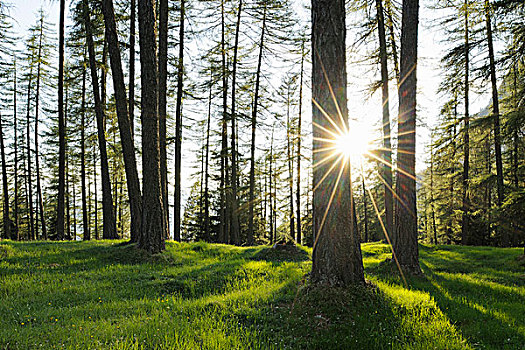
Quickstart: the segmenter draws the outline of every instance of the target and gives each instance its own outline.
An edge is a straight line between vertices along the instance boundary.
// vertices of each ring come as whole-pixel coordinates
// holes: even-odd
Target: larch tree
[[[416,104],[417,82],[416,78],[417,62],[418,29],[419,11],[419,0],[403,0],[401,43],[400,70],[400,82],[398,95],[399,101],[397,170],[396,175],[396,195],[397,199],[395,207],[395,238],[393,248],[393,258],[397,260],[400,266],[407,271],[417,274],[421,272],[419,262],[417,217],[415,164],[416,156]]]
[[[348,128],[346,53],[345,1],[340,0],[313,0],[311,9],[312,19],[312,94],[313,108],[312,115],[314,140],[313,173],[314,238],[313,262],[311,277],[314,282],[332,285],[364,284],[363,266],[359,238],[356,228],[352,199],[352,189],[350,161],[341,155],[335,159],[329,149],[333,149],[333,136],[340,131],[345,132]]]
[[[143,198],[143,209],[142,232],[139,242],[140,247],[152,253],[157,253],[165,249],[165,217],[161,185],[159,132],[158,97],[158,70],[156,24],[155,6],[153,0],[138,0],[139,27],[140,58],[141,66],[141,109],[142,131]]]
[[[57,213],[57,239],[61,240],[64,239],[64,235],[65,223],[64,219],[65,211],[65,185],[66,141],[65,128],[64,105],[64,53],[65,45],[64,41],[65,35],[65,0],[60,0],[59,31],[59,60],[58,83],[58,103],[59,143],[59,177],[58,190]]]

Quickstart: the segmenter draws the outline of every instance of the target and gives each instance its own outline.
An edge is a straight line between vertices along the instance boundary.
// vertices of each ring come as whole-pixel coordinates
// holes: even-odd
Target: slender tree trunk
[[[416,79],[418,34],[419,0],[403,0],[400,71],[401,81],[399,87],[398,156],[396,177],[396,193],[399,200],[396,204],[395,211],[395,239],[393,247],[393,253],[402,267],[412,273],[420,273],[417,234],[418,236],[417,219],[416,192],[415,163],[416,129],[416,99],[417,83]]]
[[[158,70],[159,98],[158,96],[159,106],[159,135],[160,153],[161,175],[161,189],[163,194],[165,219],[166,238],[169,239],[168,180],[167,176],[168,172],[167,167],[166,120],[167,122],[167,79],[168,75],[167,71],[168,53],[168,19],[169,13],[168,0],[158,0],[157,4],[159,8],[159,39]],[[181,1],[181,22],[180,31],[184,33],[184,9],[184,1]],[[183,42],[179,43],[183,50]]]
[[[273,160],[273,154],[274,132],[274,126],[272,126],[271,142],[270,146],[269,163],[269,183],[270,205],[270,244],[273,244],[275,240],[274,221],[274,216],[275,208],[273,202],[273,174],[272,170]]]
[[[130,26],[129,59],[129,80],[128,84],[129,96],[129,117],[130,125],[132,136],[132,141],[134,134],[134,120],[135,92],[135,52],[136,30],[136,0],[130,0]],[[135,238],[132,233],[131,240]]]
[[[293,146],[291,138],[292,127],[292,123],[290,117],[290,107],[291,101],[290,86],[288,86],[287,101],[287,153],[288,173],[289,201],[290,208],[289,215],[289,221],[290,239],[295,239],[295,228],[294,209],[293,204],[294,200],[293,195],[293,160],[292,156],[293,152]]]
[[[455,93],[454,97],[453,126],[453,134],[451,138],[452,148],[451,176],[450,181],[449,187],[450,199],[450,204],[451,214],[448,220],[447,236],[447,240],[446,244],[450,244],[454,231],[453,227],[454,221],[455,195],[454,197],[454,180],[456,169],[455,165],[456,151],[456,137],[457,131],[456,127],[457,123],[457,96]]]
[[[33,71],[33,63],[34,57],[31,57],[29,78],[27,94],[26,128],[27,168],[27,175],[28,197],[29,237],[30,240],[36,240],[35,234],[33,210],[33,202],[32,179],[31,150],[30,125],[31,98],[32,85]]]
[[[431,144],[430,155],[431,159],[430,166],[430,204],[431,208],[432,224],[433,234],[434,244],[437,245],[438,243],[436,224],[435,213],[434,190],[434,156],[433,141],[431,136]]]
[[[131,225],[130,230],[131,242],[137,242],[141,231],[142,209],[142,198],[135,154],[135,150],[133,138],[131,116],[128,112],[128,105],[126,99],[126,92],[121,58],[118,39],[113,2],[112,0],[102,0],[103,7],[107,41],[109,51],[116,105],[119,130],[127,182],[128,194],[130,203]]]
[[[361,164],[362,185],[363,204],[364,214],[364,241],[367,242],[369,241],[368,232],[368,215],[367,200],[367,196],[365,183],[365,179],[362,162]]]
[[[226,62],[225,33],[225,19],[224,0],[221,0],[221,61],[222,83],[222,92],[223,106],[221,126],[221,162],[220,185],[220,213],[219,242],[228,243],[229,241],[229,218],[227,214],[229,211],[229,203],[226,189],[228,182],[228,149],[227,140],[228,136],[227,129],[228,116],[227,107],[227,98],[228,82]]]
[[[348,129],[348,115],[346,91],[346,47],[345,2],[341,0],[312,0],[312,39],[313,65],[312,72],[313,130],[314,140],[313,144],[314,194],[314,232],[315,240],[313,252],[313,261],[311,277],[313,282],[333,285],[364,284],[364,278],[359,236],[357,232],[352,200],[352,189],[350,161],[342,156],[335,160],[321,162],[330,155],[328,149],[332,144],[323,140],[333,138],[329,133]],[[326,118],[324,112],[329,116],[336,116],[332,122],[336,124],[337,128]]]
[[[185,0],[181,0],[180,22],[179,35],[179,55],[178,60],[177,83],[176,117],[176,122],[175,153],[175,195],[174,218],[174,238],[176,241],[180,241],[181,200],[181,156],[182,134],[182,108],[183,86],[184,60],[183,62],[184,54],[184,24],[185,8],[184,10]]]
[[[143,190],[143,209],[142,232],[139,242],[140,247],[152,253],[157,253],[165,249],[165,239],[166,235],[165,222],[161,184],[160,165],[159,122],[158,107],[158,67],[156,37],[156,19],[153,0],[139,0],[139,32],[142,94],[141,99],[141,115],[143,135],[142,140]]]
[[[382,108],[383,149],[382,153],[383,157],[383,164],[381,164],[381,175],[384,181],[384,195],[385,217],[385,226],[388,234],[393,241],[393,185],[392,166],[391,132],[389,108],[389,84],[388,67],[387,46],[385,30],[385,23],[383,5],[382,0],[376,0],[376,5],[378,21],[378,30],[380,58],[382,90]]]
[[[35,105],[35,127],[34,134],[35,156],[36,177],[37,185],[37,214],[40,213],[42,232],[43,239],[47,240],[47,232],[43,202],[43,196],[41,183],[40,170],[39,141],[39,119],[40,97],[41,64],[42,57],[42,48],[43,26],[44,19],[41,16],[40,23],[40,27],[38,52],[37,75]],[[37,221],[36,227],[38,230],[38,219]]]
[[[58,191],[57,214],[57,240],[64,240],[64,228],[65,182],[65,150],[66,146],[65,135],[65,125],[63,100],[64,86],[64,33],[65,29],[64,25],[65,17],[65,0],[60,0],[59,34],[59,55],[58,100],[59,148]]]
[[[470,224],[469,215],[469,199],[468,195],[469,179],[469,154],[470,150],[469,143],[469,125],[470,121],[469,110],[469,51],[469,9],[468,11],[469,4],[469,0],[465,0],[464,5],[464,15],[465,31],[464,35],[465,43],[465,61],[464,102],[465,106],[464,127],[464,138],[463,149],[464,153],[463,160],[463,166],[462,183],[463,187],[462,200],[462,228],[461,241],[463,245],[471,244],[469,237],[469,228]]]
[[[66,149],[66,198],[65,196],[66,202],[66,240],[70,240],[72,239],[71,232],[71,216],[70,212],[71,208],[70,203],[70,191],[69,187],[70,183],[69,168],[69,158],[67,155],[67,146]],[[66,113],[66,117],[67,119],[67,115]],[[66,131],[67,133],[67,128]]]
[[[496,73],[495,58],[493,44],[493,39],[491,23],[490,4],[489,0],[485,0],[486,22],[487,38],[488,42],[489,58],[490,72],[492,92],[493,119],[494,121],[494,140],[496,164],[497,184],[497,204],[499,208],[505,200],[504,193],[503,168],[501,147],[500,124],[499,98],[498,95]]]
[[[266,12],[267,10],[266,3],[264,3],[263,14],[263,18],[261,31],[261,35],[259,43],[259,50],[256,74],[256,78],[254,96],[254,102],[252,111],[251,126],[251,136],[250,159],[249,209],[249,215],[248,238],[247,236],[248,245],[254,245],[254,226],[255,184],[255,147],[256,135],[257,115],[259,100],[259,93],[262,58],[264,47],[264,43],[266,27]]]
[[[210,136],[211,110],[212,104],[212,88],[213,84],[210,80],[209,93],[208,112],[206,136],[206,144],[205,167],[205,175],[204,198],[204,216],[205,214],[204,222],[205,240],[210,242],[210,229],[209,206],[209,158]]]
[[[101,99],[96,68],[95,52],[92,34],[92,28],[88,4],[87,0],[83,0],[84,10],[84,18],[91,74],[91,79],[93,87],[93,93],[95,105],[95,112],[96,116],[98,141],[100,153],[102,186],[103,204],[103,239],[113,239],[118,238],[116,230],[116,224],[114,215],[112,195],[107,154],[105,131],[105,115]]]
[[[516,189],[520,189],[519,182],[519,161],[518,163],[519,156],[518,154],[519,148],[518,126],[514,126],[512,131],[513,145],[512,158],[513,180],[514,186]],[[518,90],[517,83],[518,76],[517,69],[517,64],[515,63],[513,67],[513,93],[514,107],[514,111],[518,111],[519,103],[517,95]]]
[[[7,169],[5,157],[5,153],[3,127],[3,123],[0,112],[0,144],[2,167],[3,195],[4,202],[3,205],[3,239],[11,239],[11,224],[9,212],[9,199],[8,184]]]
[[[243,1],[239,0],[235,36],[232,73],[232,95],[231,118],[231,186],[232,190],[231,197],[231,240],[233,244],[238,245],[240,244],[240,234],[238,212],[237,181],[237,151],[236,118],[236,82],[239,39],[241,17]]]
[[[14,237],[11,238],[16,238],[16,240],[20,240],[19,227],[19,205],[18,207],[19,198],[18,193],[19,195],[18,166],[18,130],[17,107],[17,93],[18,95],[17,86],[16,59],[14,65],[14,66],[13,101],[14,137],[14,231]]]
[[[98,222],[98,194],[97,183],[96,178],[97,180],[96,165],[96,156],[95,145],[93,145],[93,167],[94,187],[94,191],[95,203],[94,207],[95,215],[94,225],[95,231],[95,239],[97,240],[99,239]]]
[[[86,186],[86,172],[85,141],[86,143],[85,130],[86,125],[85,116],[86,79],[86,68],[87,67],[83,66],[82,77],[82,86],[81,109],[81,153],[81,186],[82,206],[83,228],[83,240],[90,240],[91,238],[88,215],[87,200],[87,196],[86,191],[90,188]]]
[[[301,66],[300,71],[299,94],[299,98],[297,130],[297,147],[296,154],[297,162],[296,164],[297,168],[296,187],[296,226],[297,224],[296,235],[297,233],[296,242],[298,244],[302,244],[301,210],[301,160],[302,124],[302,111],[303,89],[304,63],[304,58],[305,54],[304,50],[305,40],[303,39],[301,43]]]
[[[396,78],[398,85],[400,80],[399,73],[399,65],[398,52],[397,45],[395,37],[394,23],[393,14],[394,8],[393,10],[393,5],[391,0],[385,0],[385,12],[387,16],[388,21],[386,23],[388,28],[391,47],[392,53],[392,58],[394,65],[394,70]],[[384,16],[383,17],[383,23],[385,23]]]

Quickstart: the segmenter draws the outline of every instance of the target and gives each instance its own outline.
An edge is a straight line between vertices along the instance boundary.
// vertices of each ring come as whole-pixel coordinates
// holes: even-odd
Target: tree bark
[[[9,212],[9,200],[8,183],[7,170],[5,156],[4,137],[2,125],[3,123],[0,112],[0,144],[2,167],[3,195],[4,202],[3,205],[3,239],[11,239],[11,224]]]
[[[33,69],[34,57],[31,57],[29,77],[27,93],[27,100],[26,123],[26,127],[27,169],[27,174],[28,196],[28,206],[29,228],[29,240],[34,240],[38,237],[35,237],[34,221],[33,212],[33,201],[32,180],[31,157],[31,151],[30,144],[31,146],[30,131],[30,122],[31,100],[32,81],[33,75]]]
[[[12,238],[16,238],[16,240],[20,240],[19,227],[19,211],[18,200],[19,202],[18,191],[19,184],[18,177],[18,129],[17,106],[17,79],[16,62],[15,58],[14,69],[13,92],[13,103],[14,143],[14,228],[15,232]]]
[[[96,69],[95,52],[92,34],[92,28],[88,4],[87,0],[83,0],[84,10],[84,18],[90,66],[91,76],[95,106],[95,112],[96,116],[98,141],[100,153],[102,186],[103,203],[103,239],[114,239],[118,238],[116,230],[116,224],[114,215],[112,195],[107,154],[105,131],[105,114],[102,105],[97,73]]]
[[[346,47],[345,4],[344,0],[312,0],[312,38],[313,66],[312,70],[313,130],[314,140],[313,144],[314,198],[314,238],[313,261],[311,277],[313,282],[333,285],[364,284],[364,278],[359,236],[356,229],[352,198],[352,189],[350,161],[342,156],[335,160],[320,162],[332,154],[326,150],[334,145],[323,140],[332,138],[331,132],[338,132],[319,107],[330,116],[336,116],[333,121],[339,130],[348,131],[348,115],[346,89],[347,84],[346,63]],[[330,88],[334,93],[332,98]]]
[[[59,57],[58,98],[59,150],[58,192],[57,211],[57,240],[64,240],[64,227],[65,197],[65,150],[66,146],[65,135],[65,126],[63,98],[64,88],[64,38],[65,4],[65,0],[60,0],[59,34]]]
[[[43,239],[47,240],[48,237],[47,232],[43,202],[43,195],[42,191],[40,171],[39,140],[39,119],[40,97],[41,64],[42,57],[42,43],[44,18],[42,13],[40,20],[40,27],[38,52],[37,77],[35,103],[35,128],[34,133],[35,155],[36,178],[37,184],[37,204],[38,206],[37,215],[40,211],[40,217]],[[38,222],[35,227],[38,229]]]
[[[159,54],[158,58],[159,90],[159,95],[158,99],[159,103],[159,135],[160,155],[161,177],[161,188],[164,200],[163,205],[165,209],[165,222],[166,238],[169,239],[168,181],[167,156],[166,130],[167,118],[167,83],[168,71],[167,67],[168,57],[168,14],[169,16],[168,0],[158,0],[159,12]],[[184,9],[184,0],[181,0],[181,24],[180,29],[183,34],[184,31]],[[179,42],[180,46],[183,51],[183,42]]]
[[[136,0],[130,0],[130,39],[129,46],[129,80],[128,84],[129,96],[129,117],[132,137],[133,139],[134,133],[134,122],[135,92],[135,52],[136,30]],[[133,235],[132,238],[133,241]]]
[[[182,134],[182,100],[183,94],[184,50],[184,24],[185,8],[184,10],[185,0],[181,0],[180,24],[179,33],[179,55],[178,60],[177,83],[176,117],[176,122],[175,153],[175,192],[174,215],[174,240],[179,241],[181,238],[180,233],[181,211],[181,156]]]
[[[158,101],[158,67],[156,37],[156,18],[153,0],[139,0],[139,32],[142,94],[141,99],[142,141],[143,187],[143,209],[142,232],[139,242],[140,247],[152,253],[157,253],[165,249],[165,217],[162,194],[160,174],[160,155]]]
[[[461,243],[465,245],[467,244],[471,244],[469,237],[470,236],[469,231],[470,222],[468,189],[469,185],[469,155],[470,150],[469,143],[469,125],[470,121],[469,110],[469,36],[469,13],[468,8],[469,4],[469,0],[465,0],[464,5],[464,21],[465,25],[464,29],[465,31],[464,35],[465,43],[465,61],[464,94],[465,113],[464,118],[464,124],[463,163],[462,186],[463,186],[462,193],[462,224]]]
[[[297,129],[297,150],[296,154],[297,160],[296,166],[297,164],[296,197],[296,226],[297,224],[296,235],[297,233],[296,242],[298,244],[302,244],[301,210],[301,158],[302,124],[302,111],[303,89],[304,63],[304,58],[305,54],[304,49],[305,41],[306,40],[302,39],[301,46],[301,64],[300,71],[299,94],[298,118]]]
[[[290,116],[290,108],[291,100],[290,87],[288,84],[287,91],[287,127],[286,125],[287,133],[287,152],[288,174],[289,203],[290,208],[289,215],[289,221],[290,239],[295,239],[295,216],[293,204],[294,200],[293,195],[293,156],[292,158],[293,150],[293,144],[291,138],[292,124]]]
[[[384,181],[384,195],[385,217],[385,226],[388,234],[393,240],[393,185],[392,166],[391,132],[389,106],[389,80],[388,67],[387,46],[385,30],[385,21],[382,0],[376,0],[376,5],[378,20],[378,30],[380,58],[381,74],[382,96],[382,108],[383,149],[383,164],[381,164],[381,175]]]
[[[131,120],[128,111],[128,106],[126,98],[126,92],[117,32],[114,9],[112,0],[102,0],[103,7],[107,41],[110,58],[115,96],[118,123],[127,182],[128,194],[130,203],[131,225],[130,230],[131,242],[137,242],[141,231],[142,209],[142,199],[135,154]]]
[[[232,94],[231,119],[231,179],[230,184],[232,189],[231,194],[231,243],[238,245],[240,244],[240,234],[238,213],[237,178],[237,159],[236,120],[236,86],[237,68],[238,52],[240,28],[241,17],[243,1],[239,0],[235,36],[232,73]]]
[[[487,37],[489,54],[489,60],[492,94],[493,119],[494,123],[494,142],[496,163],[497,185],[497,195],[498,193],[497,203],[500,208],[505,199],[504,194],[504,190],[503,167],[502,160],[501,141],[500,122],[499,99],[498,95],[496,73],[495,58],[493,44],[493,39],[490,12],[490,4],[489,0],[485,0],[486,22]]]
[[[206,142],[205,168],[205,172],[204,201],[204,216],[205,214],[204,222],[205,240],[210,241],[210,229],[209,206],[209,158],[210,136],[211,110],[212,104],[212,88],[214,82],[210,81],[209,91],[208,114],[207,119]]]
[[[90,240],[91,238],[88,215],[87,200],[87,196],[86,191],[89,189],[86,185],[85,142],[86,142],[85,133],[86,122],[85,119],[85,108],[86,86],[86,68],[87,67],[83,66],[82,79],[82,88],[81,111],[81,154],[81,186],[82,206],[83,228],[83,240]]]
[[[416,193],[415,163],[416,129],[416,105],[417,82],[416,78],[418,33],[419,0],[403,0],[401,47],[400,72],[401,81],[399,87],[398,152],[396,179],[396,194],[399,199],[396,203],[395,210],[395,239],[392,253],[396,255],[400,266],[411,273],[420,273],[418,243]]]
[[[250,159],[249,207],[249,214],[248,237],[247,236],[248,245],[254,245],[254,226],[255,184],[255,147],[256,135],[257,115],[259,100],[259,93],[262,58],[264,47],[264,43],[266,27],[266,18],[267,6],[264,2],[263,17],[261,33],[259,44],[259,53],[256,74],[256,78],[254,96],[254,102],[252,111],[251,126],[251,136]]]
[[[227,86],[228,82],[226,62],[225,33],[225,19],[224,0],[221,0],[221,61],[222,83],[222,104],[221,139],[221,155],[220,190],[220,224],[218,241],[224,243],[229,243],[229,218],[227,214],[229,213],[229,202],[226,187],[228,183],[228,148],[227,141],[228,137],[227,126],[228,119],[227,104]]]

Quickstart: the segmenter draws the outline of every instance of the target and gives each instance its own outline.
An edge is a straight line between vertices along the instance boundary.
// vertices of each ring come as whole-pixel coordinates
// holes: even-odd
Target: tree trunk
[[[37,77],[35,103],[35,126],[34,133],[35,155],[36,178],[37,184],[37,214],[40,213],[42,232],[43,239],[48,240],[43,202],[43,195],[42,190],[40,172],[39,139],[39,119],[40,97],[41,64],[43,28],[44,18],[41,16],[40,23],[40,32],[38,52]],[[36,227],[38,230],[38,219],[37,221]]]
[[[471,244],[469,237],[469,230],[470,222],[468,189],[469,185],[469,125],[470,121],[469,110],[469,22],[468,18],[469,12],[468,13],[469,0],[465,0],[464,16],[465,30],[464,36],[465,40],[465,76],[464,97],[465,101],[464,130],[464,142],[463,146],[464,148],[463,165],[462,184],[463,188],[462,199],[462,228],[461,241],[463,245]]]
[[[8,182],[6,162],[5,157],[4,136],[2,126],[3,123],[0,112],[0,144],[2,167],[3,194],[4,203],[3,204],[3,226],[4,230],[3,239],[11,239],[11,223],[9,215],[9,203]]]
[[[231,179],[230,184],[232,189],[231,194],[231,242],[236,245],[240,245],[240,234],[238,212],[237,183],[237,151],[236,120],[236,82],[238,53],[240,26],[243,1],[239,0],[235,36],[232,73],[232,95],[231,118]]]
[[[295,239],[295,230],[294,209],[293,204],[294,200],[293,195],[293,160],[292,156],[293,152],[293,146],[291,138],[292,124],[290,117],[290,108],[291,100],[290,87],[288,84],[287,95],[287,152],[288,174],[289,202],[290,207],[289,216],[289,221],[290,239]]]
[[[497,189],[498,199],[497,203],[500,208],[505,199],[504,194],[503,168],[502,159],[500,128],[500,119],[499,102],[497,86],[496,72],[492,30],[490,14],[490,5],[489,0],[485,0],[486,22],[487,38],[488,42],[489,58],[490,72],[492,92],[493,119],[494,121],[494,140],[496,164],[497,184]]]
[[[394,24],[393,15],[392,0],[385,0],[385,8],[388,20],[387,25],[389,32],[389,36],[392,49],[392,53],[393,57],[392,58],[394,65],[394,70],[396,79],[398,85],[400,80],[399,75],[399,63],[397,46],[395,38]]]
[[[256,78],[254,96],[254,102],[252,111],[251,126],[251,136],[250,159],[249,207],[249,215],[248,238],[247,236],[248,245],[254,245],[254,226],[255,184],[255,147],[257,115],[259,100],[259,94],[260,80],[262,61],[262,56],[263,54],[266,25],[266,15],[267,9],[265,1],[263,11],[263,17],[260,41],[259,42],[259,53],[256,74]]]
[[[204,222],[205,240],[210,242],[210,230],[209,207],[209,158],[210,136],[211,110],[212,104],[212,88],[214,82],[210,81],[209,92],[208,115],[207,121],[206,142],[205,168],[205,177],[204,200],[204,216],[205,214]]]
[[[128,110],[128,105],[126,99],[126,92],[117,32],[113,3],[113,0],[102,0],[103,7],[107,41],[108,45],[113,81],[119,130],[127,182],[128,193],[130,204],[131,225],[130,230],[131,242],[137,242],[141,231],[142,209],[142,199],[136,161],[131,119]]]
[[[367,242],[369,241],[368,232],[368,216],[367,199],[367,195],[366,190],[364,173],[362,163],[361,164],[362,185],[363,204],[364,214],[364,241]]]
[[[65,149],[66,145],[65,136],[65,126],[63,98],[64,80],[64,38],[65,4],[65,0],[60,0],[59,34],[59,55],[58,100],[59,148],[58,191],[57,214],[57,240],[64,240],[64,232],[65,192]]]
[[[103,239],[113,239],[118,238],[116,230],[116,224],[114,215],[111,185],[107,155],[105,132],[105,114],[103,110],[98,81],[96,67],[94,43],[93,42],[91,21],[90,17],[88,4],[87,0],[83,0],[84,8],[84,18],[91,74],[91,78],[93,87],[93,93],[95,105],[95,110],[97,125],[97,131],[100,154],[102,186],[103,204]]]
[[[331,132],[337,133],[337,129],[348,130],[348,115],[346,91],[347,82],[346,65],[346,47],[345,2],[341,0],[312,0],[312,38],[313,66],[312,71],[313,129],[314,209],[314,234],[315,240],[313,252],[312,281],[332,285],[364,284],[364,278],[359,236],[355,229],[355,219],[352,200],[352,189],[350,161],[342,156],[333,161],[322,161],[332,154],[325,149],[333,147],[332,143],[323,140],[332,138]],[[329,122],[323,112],[330,116],[340,116]],[[338,126],[333,127],[332,122]],[[329,94],[332,90],[334,95]]]
[[[156,19],[153,0],[139,0],[139,32],[142,94],[141,99],[142,141],[143,185],[143,209],[142,232],[139,242],[140,247],[152,253],[157,253],[165,249],[165,217],[162,194],[160,174],[159,118],[158,113],[158,86],[157,82],[158,68],[156,37]]]
[[[431,159],[430,166],[430,204],[431,208],[432,224],[433,234],[434,244],[437,245],[438,243],[436,224],[435,214],[434,193],[434,153],[432,135],[431,138],[431,144],[430,155]]]
[[[13,86],[14,90],[13,101],[14,137],[14,201],[14,231],[13,236],[16,240],[20,240],[19,227],[19,208],[18,203],[19,199],[18,194],[18,189],[19,185],[18,178],[18,130],[17,107],[17,82],[16,63],[15,59],[14,68],[14,79]]]
[[[135,52],[136,30],[136,0],[130,0],[130,26],[129,59],[129,80],[128,84],[129,96],[129,118],[132,136],[132,140],[134,136],[134,122],[135,92]],[[137,239],[137,237],[133,237],[132,233],[131,239],[133,242],[133,238]]]
[[[272,170],[273,160],[273,153],[274,131],[274,126],[272,126],[271,142],[270,146],[269,165],[269,183],[270,205],[270,244],[274,243],[276,234],[274,230],[274,216],[275,210],[273,198],[274,198],[273,193],[273,174]]]
[[[82,80],[82,88],[81,111],[81,154],[81,186],[82,206],[83,228],[83,240],[90,240],[91,238],[88,215],[87,200],[87,196],[86,191],[90,188],[86,186],[85,142],[86,142],[85,131],[86,124],[85,117],[86,78],[86,69],[83,65]]]
[[[296,241],[297,244],[302,244],[301,210],[301,152],[302,130],[302,111],[303,89],[304,63],[304,58],[305,54],[304,49],[305,41],[306,40],[302,39],[301,46],[301,61],[299,89],[299,98],[297,130],[297,150],[296,155],[297,159],[296,196],[296,223],[297,227],[296,232],[297,236]]]
[[[384,14],[382,0],[376,0],[376,5],[378,20],[378,29],[381,73],[382,101],[383,149],[383,164],[381,164],[381,175],[384,181],[384,195],[385,217],[385,226],[388,234],[393,240],[393,187],[392,166],[391,132],[389,108],[389,87],[388,64],[387,49]]]
[[[93,145],[93,169],[94,187],[94,191],[95,203],[94,207],[95,215],[94,225],[95,233],[95,239],[97,240],[99,239],[98,222],[98,193],[97,184],[96,177],[97,179],[96,166],[96,158],[95,145]]]
[[[221,128],[221,162],[220,185],[220,215],[219,242],[225,243],[229,243],[229,218],[227,214],[229,211],[229,203],[226,188],[228,182],[228,149],[227,140],[228,136],[227,129],[228,114],[227,109],[227,88],[228,79],[227,75],[226,58],[225,35],[225,19],[224,0],[221,0],[221,61],[222,83],[222,100],[223,106]]]
[[[398,153],[396,180],[396,195],[399,199],[395,207],[395,238],[393,252],[402,268],[412,273],[420,273],[417,234],[418,236],[416,197],[415,161],[416,131],[416,101],[417,83],[416,79],[417,61],[418,29],[419,0],[403,0],[400,69],[401,82],[399,86]]]
[[[31,57],[29,79],[27,93],[26,133],[27,163],[27,174],[28,196],[28,202],[29,232],[29,239],[32,240],[36,239],[35,235],[33,211],[33,199],[32,182],[31,155],[30,122],[31,98],[32,83],[33,73],[33,63],[34,57]]]
[[[183,94],[184,50],[184,24],[185,8],[184,10],[185,0],[181,0],[179,38],[179,51],[177,77],[177,89],[176,112],[176,122],[175,153],[175,192],[174,215],[174,240],[179,241],[181,238],[180,233],[181,211],[181,156],[182,134],[182,100]]]

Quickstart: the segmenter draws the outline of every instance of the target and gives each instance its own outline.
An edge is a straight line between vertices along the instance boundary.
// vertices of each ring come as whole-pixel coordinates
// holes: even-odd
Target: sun
[[[348,132],[343,133],[337,136],[334,141],[335,151],[336,152],[345,156],[346,157],[359,157],[364,156],[370,151],[371,147],[371,139],[369,130],[360,125],[351,125]]]

